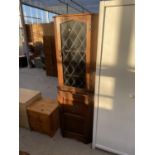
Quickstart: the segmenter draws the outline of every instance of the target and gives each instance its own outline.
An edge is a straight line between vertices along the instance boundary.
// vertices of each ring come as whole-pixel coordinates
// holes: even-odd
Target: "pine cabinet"
[[[27,109],[28,118],[30,126],[30,129],[42,133],[46,134],[52,137],[56,132],[59,126],[59,118],[58,105],[56,101],[52,101],[49,99],[43,99],[43,98],[39,100],[30,105]]]
[[[58,78],[58,101],[60,105],[60,124],[63,137],[68,137],[77,139],[87,143],[91,141],[92,133],[92,127],[93,105],[94,81],[96,57],[97,30],[98,26],[98,15],[93,14],[84,13],[86,14],[79,14],[61,15],[55,17],[55,21],[56,51],[57,60]]]

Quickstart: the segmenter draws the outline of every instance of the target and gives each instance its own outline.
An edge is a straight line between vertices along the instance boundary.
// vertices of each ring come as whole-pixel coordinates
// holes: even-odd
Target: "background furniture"
[[[57,78],[57,67],[56,56],[55,41],[54,26],[54,22],[50,22],[49,24],[42,24],[43,32],[43,43],[45,58],[46,74],[49,76],[56,76]]]
[[[55,17],[55,32],[56,50],[58,73],[58,101],[60,105],[60,123],[61,131],[63,136],[77,139],[82,141],[86,143],[90,142],[92,137],[92,127],[93,105],[94,79],[95,68],[96,56],[97,31],[98,25],[98,16],[94,14],[84,13],[86,14],[81,14],[61,15]]]
[[[47,134],[50,136],[53,136],[55,133],[59,125],[59,118],[58,105],[56,101],[52,101],[49,99],[42,99],[40,100],[39,100],[30,105],[27,109],[28,117],[31,130],[32,130]]]
[[[27,107],[35,101],[40,99],[41,97],[41,92],[39,91],[32,90],[21,88],[19,90],[19,123],[20,127],[22,127],[29,128],[29,124],[27,114],[27,110],[26,112]]]
[[[55,45],[54,28],[54,23],[52,22],[49,23],[37,24],[26,24],[26,28],[28,39],[29,45],[30,43],[33,48],[29,47],[30,51],[31,52],[33,56],[30,57],[32,61],[32,58],[36,63],[36,68],[37,66],[40,68],[41,65],[37,65],[39,61],[39,57],[41,59],[40,64],[43,63],[42,68],[45,68],[47,76],[57,76],[57,71],[56,52]]]
[[[99,25],[97,58],[96,69],[95,96],[94,121],[93,144],[94,149],[96,147],[102,149],[114,152],[114,153],[124,155],[134,155],[135,140],[134,137],[135,124],[134,120],[135,116],[134,94],[135,86],[135,72],[134,53],[135,49],[134,44],[134,28],[135,4],[133,0],[114,0],[112,1],[101,1],[100,4]]]
[[[28,64],[27,61],[26,55],[20,55],[19,58],[19,66],[20,68],[27,67]]]
[[[55,41],[55,40],[54,36],[43,36],[43,40],[44,44],[43,42],[45,57],[45,62],[46,70],[46,74],[49,76],[56,76],[57,78],[57,67],[56,56]]]

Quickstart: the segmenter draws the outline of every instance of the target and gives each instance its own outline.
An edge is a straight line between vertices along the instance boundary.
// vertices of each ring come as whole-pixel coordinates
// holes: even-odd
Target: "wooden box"
[[[35,101],[40,99],[41,97],[41,92],[39,91],[32,90],[21,88],[20,87],[19,94],[19,123],[20,127],[30,128],[29,127],[29,125],[27,115],[26,108]]]
[[[31,105],[27,108],[28,117],[31,130],[32,130],[47,134],[50,136],[53,136],[58,128],[59,124],[59,116],[58,105],[56,101],[52,101],[49,99],[42,99],[38,101],[37,101]]]

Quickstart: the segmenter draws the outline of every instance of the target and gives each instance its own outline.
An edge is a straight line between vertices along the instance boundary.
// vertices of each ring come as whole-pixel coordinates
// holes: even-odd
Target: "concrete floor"
[[[52,138],[47,135],[42,134],[32,131],[30,131],[27,129],[20,128],[20,136],[19,142],[20,140],[20,147],[19,145],[20,150],[28,152],[31,155],[112,155],[112,154],[105,152],[101,150],[95,149],[96,150],[91,149],[91,144],[84,144],[73,139],[63,138],[58,130],[54,137],[52,137]]]
[[[20,141],[19,149],[23,151],[30,153],[30,155],[113,155],[113,154],[96,149],[95,150],[91,149],[91,144],[85,144],[81,142],[77,141],[73,139],[65,138],[62,137],[59,130],[57,132],[54,137],[50,137],[46,135],[42,134],[22,128],[20,128],[19,137],[19,143]],[[19,77],[20,75],[19,86],[22,88],[27,88],[36,90],[40,90],[42,94],[42,96],[51,98],[52,99],[56,98],[57,90],[57,78],[53,77],[47,77],[45,71],[41,69],[32,68],[34,69],[32,69],[24,68],[19,70]]]
[[[42,95],[42,96],[52,98],[50,99],[55,99],[57,95],[57,79],[56,77],[46,76],[46,72],[43,69],[35,68],[30,69],[26,68],[20,68],[19,71],[19,87],[22,88],[26,88],[30,89],[37,90],[41,91]]]

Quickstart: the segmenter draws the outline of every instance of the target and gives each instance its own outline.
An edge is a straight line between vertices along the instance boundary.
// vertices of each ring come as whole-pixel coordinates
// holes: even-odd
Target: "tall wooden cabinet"
[[[54,22],[51,22],[47,24],[42,24],[43,32],[44,32],[43,39],[43,44],[45,57],[45,61],[46,75],[51,76],[57,76],[57,69],[56,54],[55,43],[54,28]]]
[[[84,13],[86,14],[75,14],[55,16],[55,20],[56,52],[57,57],[58,77],[58,101],[60,105],[60,119],[61,131],[63,136],[77,139],[82,141],[86,143],[90,142],[92,138],[92,127],[93,105],[94,82],[96,55],[97,32],[98,24],[98,15],[93,14]]]

